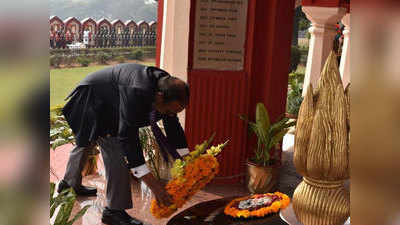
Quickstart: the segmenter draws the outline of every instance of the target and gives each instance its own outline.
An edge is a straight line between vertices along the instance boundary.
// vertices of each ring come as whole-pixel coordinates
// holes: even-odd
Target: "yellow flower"
[[[271,206],[270,206],[273,212],[278,212],[281,206],[281,205],[280,201],[276,201],[274,202],[273,202]]]
[[[250,213],[248,210],[242,210],[238,212],[237,215],[238,217],[242,217],[246,218],[249,217]]]

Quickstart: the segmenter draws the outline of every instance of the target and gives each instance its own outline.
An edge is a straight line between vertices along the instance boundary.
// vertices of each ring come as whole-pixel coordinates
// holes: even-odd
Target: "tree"
[[[298,40],[299,24],[300,18],[302,11],[301,6],[295,8],[294,19],[293,27],[292,40],[292,45],[298,46]]]
[[[302,10],[302,6],[297,6],[299,7],[295,8],[294,18],[293,31],[292,41],[292,45],[298,45],[298,32],[301,31],[307,30],[310,27],[311,23],[307,18],[303,11]]]

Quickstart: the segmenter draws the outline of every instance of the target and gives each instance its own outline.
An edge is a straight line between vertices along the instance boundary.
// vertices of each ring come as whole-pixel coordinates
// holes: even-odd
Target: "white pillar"
[[[167,25],[166,21],[168,10],[167,5],[168,7],[168,0],[164,0],[163,3],[162,8],[163,6],[163,20],[162,18],[163,23],[161,24],[157,24],[157,26],[162,26],[162,34],[161,41],[160,58],[160,68],[164,68],[165,67],[164,64],[165,64],[164,61],[165,50],[166,40],[165,36],[166,32],[167,34],[166,29],[167,31],[166,26]],[[160,5],[157,7],[161,7]]]
[[[340,72],[342,79],[344,87],[346,87],[349,82],[350,84],[350,77],[351,79],[350,72],[350,13],[348,13],[343,17],[342,22],[345,26],[343,33],[344,37],[343,47],[342,52],[340,66]]]
[[[162,41],[160,60],[160,67],[170,73],[171,75],[176,76],[183,80],[187,80],[188,53],[189,33],[190,2],[191,1],[186,1],[164,0],[164,9]]]
[[[313,23],[309,30],[311,37],[309,44],[309,49],[306,68],[303,89],[303,97],[305,94],[307,88],[310,82],[315,88],[320,75],[320,73],[322,70],[326,60],[329,54],[333,48],[333,41],[336,34],[336,25],[338,21],[340,21],[346,12],[346,8],[332,7],[325,7],[305,6],[301,8],[306,15],[308,19]]]
[[[163,13],[163,22],[162,41],[160,55],[160,67],[172,75],[177,77],[187,82],[188,53],[189,35],[190,0],[181,1],[173,0],[164,0]],[[185,110],[177,115],[178,116],[183,127],[185,122]]]

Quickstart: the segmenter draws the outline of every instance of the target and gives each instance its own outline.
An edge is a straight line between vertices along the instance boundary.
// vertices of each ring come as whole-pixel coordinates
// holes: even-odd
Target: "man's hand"
[[[152,174],[150,173],[149,173],[140,178],[142,179],[151,190],[155,196],[159,204],[160,203],[164,205],[164,206],[168,206],[172,204],[172,198],[166,191],[164,187],[160,181],[156,180]]]

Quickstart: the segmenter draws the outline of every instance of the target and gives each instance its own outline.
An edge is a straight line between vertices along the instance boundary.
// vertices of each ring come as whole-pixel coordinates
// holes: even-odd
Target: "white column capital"
[[[313,26],[320,26],[329,27],[335,29],[335,24],[346,14],[346,10],[345,8],[337,7],[327,7],[307,6],[303,6],[302,9],[308,19],[312,22]]]
[[[344,15],[341,21],[345,26],[345,29],[349,29],[350,27],[350,13],[346,13],[345,17]]]
[[[347,13],[342,19],[342,21],[341,21],[345,27],[344,28],[343,34],[345,37],[349,35],[350,33],[350,13]]]

